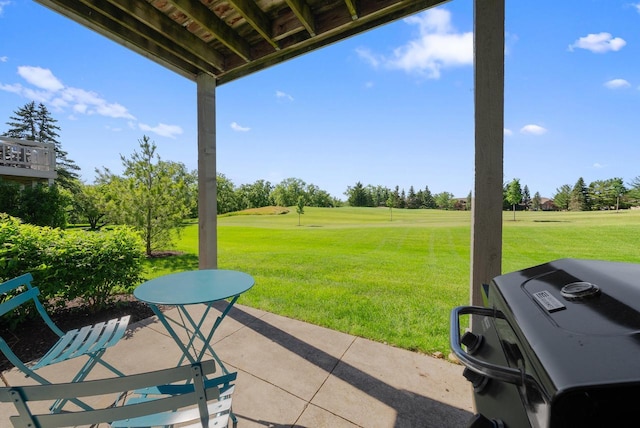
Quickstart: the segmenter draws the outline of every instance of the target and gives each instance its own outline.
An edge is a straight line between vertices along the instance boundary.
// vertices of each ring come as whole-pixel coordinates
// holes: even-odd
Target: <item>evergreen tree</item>
[[[569,211],[586,211],[590,209],[590,204],[589,191],[582,177],[580,177],[574,186],[571,192],[569,200]]]
[[[362,207],[367,206],[367,201],[366,190],[361,182],[358,181],[352,189],[352,187],[348,187],[345,193],[348,199],[347,200],[350,206],[355,207]]]
[[[628,202],[636,206],[640,205],[640,176],[636,176],[631,182],[627,183],[629,187],[627,194]]]
[[[531,198],[529,189],[527,185],[525,185],[522,192],[522,202],[527,210],[530,208],[531,204]]]
[[[9,129],[4,135],[13,138],[53,144],[55,153],[56,162],[55,169],[58,175],[57,183],[62,187],[72,191],[76,189],[79,177],[77,173],[80,168],[71,160],[67,156],[67,152],[62,149],[61,141],[58,141],[60,128],[56,125],[57,121],[51,115],[45,105],[41,103],[36,107],[35,102],[33,101],[16,110],[8,123]]]
[[[422,194],[421,207],[425,208],[430,209],[436,208],[436,205],[435,200],[431,192],[428,187],[429,186],[425,186],[425,188]]]
[[[541,209],[542,202],[541,201],[541,195],[538,193],[540,192],[536,192],[532,200],[532,209],[535,211],[537,211]]]
[[[185,177],[189,174],[182,163],[161,160],[156,153],[156,146],[146,135],[139,142],[141,152],[134,151],[130,159],[120,155],[124,168],[123,177],[116,176],[107,169],[98,172],[98,184],[108,184],[103,187],[107,193],[107,216],[113,223],[130,225],[140,232],[146,244],[146,254],[151,255],[153,251],[166,249],[172,244],[174,233],[179,233],[184,219],[189,213],[189,190]]]
[[[410,186],[410,187],[407,198],[407,208],[412,209],[416,209],[420,207],[420,202],[418,199],[413,186]]]
[[[393,207],[396,208],[400,208],[400,203],[401,205],[400,198],[401,198],[400,193],[399,186],[395,186],[394,190],[392,193],[392,199],[394,204]]]
[[[556,193],[553,197],[553,201],[556,207],[561,210],[569,210],[569,205],[571,193],[571,188],[568,184],[566,184],[557,189],[556,188]]]

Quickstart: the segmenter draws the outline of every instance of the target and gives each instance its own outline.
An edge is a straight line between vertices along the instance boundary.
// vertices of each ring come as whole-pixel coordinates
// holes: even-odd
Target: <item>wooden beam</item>
[[[221,19],[212,11],[199,1],[185,0],[169,0],[172,4],[196,23],[209,32],[222,43],[248,63],[251,59],[250,45],[243,39]]]
[[[225,70],[225,59],[222,54],[213,49],[201,39],[184,28],[180,26],[170,18],[148,3],[144,1],[132,0],[107,0],[112,4],[125,13],[133,17],[138,21],[138,33],[143,35],[148,38],[152,39],[158,32],[170,40],[177,41],[180,45],[219,70]],[[103,5],[106,0],[92,0],[90,3]]]
[[[229,2],[244,19],[277,51],[280,48],[277,42],[273,37],[272,33],[271,22],[266,14],[259,8],[254,0],[228,0]]]
[[[308,4],[303,0],[286,0],[286,2],[297,17],[308,32],[311,37],[316,36],[316,32],[315,25],[314,16]]]
[[[101,10],[95,9],[75,0],[35,0],[43,5],[96,32],[138,53],[143,56],[153,60],[183,76],[193,80],[200,71],[215,74],[219,71],[213,66],[185,51],[175,52],[171,49],[139,35],[110,17],[103,14]]]
[[[231,59],[227,64],[228,71],[219,74],[217,82],[219,86],[257,71],[346,38],[387,23],[424,10],[442,3],[442,0],[420,0],[399,2],[395,0],[376,0],[375,4],[369,3],[361,3],[359,20],[353,21],[345,7],[335,11],[330,10],[316,15],[317,34],[315,38],[308,37],[304,31],[296,31],[290,24],[290,19],[274,32],[274,38],[279,39],[279,31],[286,31],[289,37],[280,41],[281,50],[274,53],[268,45],[262,46],[257,45],[253,47],[254,59],[250,64],[240,64],[237,58]],[[281,21],[275,19],[274,27],[280,26]],[[379,10],[374,8],[383,7]]]
[[[358,18],[358,14],[357,7],[354,0],[344,0],[348,10],[353,20],[359,19]]]
[[[472,305],[483,305],[481,290],[482,284],[487,284],[496,276],[501,275],[502,249],[503,166],[504,116],[504,43],[505,21],[505,0],[474,0],[474,40],[475,134],[475,173],[474,196],[472,204],[472,226],[470,299]]]
[[[198,205],[199,227],[199,269],[217,269],[217,223],[216,144],[216,82],[215,78],[206,74],[202,74],[196,77],[197,89],[198,158]]]

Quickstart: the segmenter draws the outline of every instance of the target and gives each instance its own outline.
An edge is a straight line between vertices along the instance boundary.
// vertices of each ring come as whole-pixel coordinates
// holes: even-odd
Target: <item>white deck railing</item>
[[[54,145],[50,143],[43,143],[0,136],[0,176],[7,176],[31,178],[39,178],[52,180],[56,177],[55,168],[55,152]]]

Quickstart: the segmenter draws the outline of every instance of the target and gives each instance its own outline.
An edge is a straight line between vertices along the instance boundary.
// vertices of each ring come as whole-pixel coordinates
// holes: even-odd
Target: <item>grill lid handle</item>
[[[519,369],[512,368],[498,365],[484,361],[472,356],[461,348],[460,323],[459,319],[461,315],[476,315],[506,319],[503,313],[494,309],[475,306],[461,306],[453,309],[451,313],[450,328],[450,345],[452,350],[461,363],[470,369],[491,379],[521,386],[525,384],[537,384],[534,378],[530,375]]]

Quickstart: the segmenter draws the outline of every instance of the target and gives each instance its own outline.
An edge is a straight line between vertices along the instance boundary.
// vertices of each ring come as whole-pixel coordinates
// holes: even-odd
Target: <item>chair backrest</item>
[[[207,380],[207,376],[215,372],[215,361],[211,360],[204,362],[151,372],[120,377],[72,383],[8,387],[0,389],[0,402],[12,402],[17,410],[19,415],[9,417],[14,427],[46,428],[110,423],[112,427],[171,426],[175,424],[191,423],[203,426],[226,426],[231,412],[231,398],[237,373],[231,373]],[[38,402],[81,397],[106,396],[119,393],[118,401],[111,407],[100,409],[69,411],[53,414],[43,410],[39,414],[37,408],[48,407],[34,404]]]
[[[32,286],[33,277],[29,272],[18,277],[12,279],[0,284],[0,317],[31,301],[34,305],[40,317],[44,320],[48,327],[52,329],[60,338],[65,334],[55,324],[46,311],[38,297],[40,293],[38,287]]]

